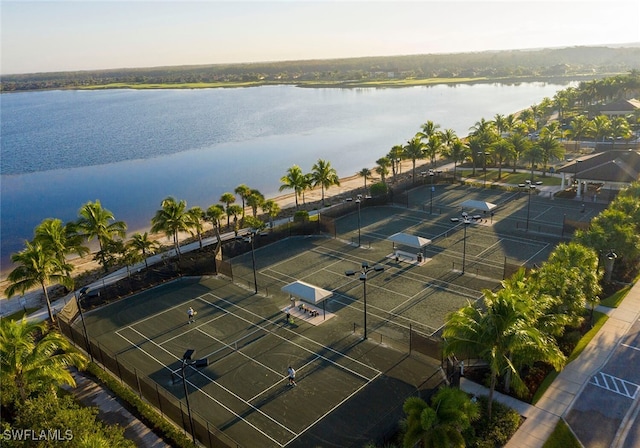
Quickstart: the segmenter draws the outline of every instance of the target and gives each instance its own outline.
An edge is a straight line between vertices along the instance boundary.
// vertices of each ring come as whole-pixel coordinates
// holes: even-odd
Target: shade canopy
[[[483,201],[475,200],[466,200],[461,204],[461,207],[471,209],[485,211],[490,211],[498,206],[492,203]]]
[[[317,304],[330,297],[333,293],[330,291],[312,285],[302,281],[297,281],[290,283],[281,288],[282,291],[302,300],[313,304]]]
[[[402,245],[411,246],[409,247],[420,249],[432,243],[430,239],[404,233],[396,233],[387,238],[388,240]]]

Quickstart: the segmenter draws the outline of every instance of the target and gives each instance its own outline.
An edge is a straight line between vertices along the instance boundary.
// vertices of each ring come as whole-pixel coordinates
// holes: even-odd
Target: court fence
[[[191,425],[189,419],[190,413],[193,424],[194,437],[204,446],[210,448],[238,448],[242,446],[225,434],[192,409],[191,410],[162,386],[127,363],[119,359],[117,355],[111,352],[95,340],[91,340],[69,322],[62,319],[58,319],[59,326],[62,333],[78,347],[85,351],[96,364],[119,379],[122,384],[128,386],[142,399],[157,409],[163,417],[168,419],[183,430],[187,437],[191,437]]]

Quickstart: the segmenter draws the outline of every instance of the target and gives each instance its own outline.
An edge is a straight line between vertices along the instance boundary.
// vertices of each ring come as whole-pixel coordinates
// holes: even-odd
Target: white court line
[[[502,239],[500,239],[494,243],[476,255],[474,256],[478,257],[482,257],[482,255],[486,252],[490,250],[496,246],[502,243]]]
[[[542,216],[548,212],[553,210],[556,207],[547,207],[545,210],[540,213],[539,213],[532,218],[531,217],[531,221],[534,221]]]
[[[249,403],[233,392],[220,384],[215,380],[199,370],[194,369],[196,373],[205,378],[210,382],[214,384],[224,391],[255,411],[264,416],[271,421],[293,435],[296,435],[296,433],[256,407]],[[181,359],[177,357],[172,353],[148,338],[143,334],[131,327],[131,330],[137,333],[148,341],[167,353],[179,360]],[[232,411],[232,412],[236,417],[241,419],[258,431],[275,442],[279,443],[263,432],[259,429],[252,425],[246,420],[236,413]],[[190,381],[187,381],[195,388],[204,394],[209,396],[205,391]],[[224,405],[217,400],[212,398],[218,404],[226,408]],[[166,368],[169,368],[162,363],[159,363]],[[155,361],[159,362],[157,359],[152,357]]]
[[[635,350],[640,351],[640,347],[633,346],[623,343],[620,344],[620,345],[625,347],[628,348]]]
[[[197,325],[190,328],[188,329],[190,330],[185,331],[162,342],[157,344],[161,346],[175,339],[183,336],[191,332],[196,331],[198,330],[200,326],[213,322],[224,316],[222,315],[218,316],[216,316],[211,319],[204,321]]]
[[[344,370],[369,382],[370,378],[341,365],[322,355],[318,355],[313,351],[294,342],[276,333],[270,331],[266,328],[227,310],[213,303],[206,300],[201,295],[198,299],[227,313],[252,325],[265,331],[270,334],[299,348],[309,353],[314,354]],[[367,368],[375,373],[380,374],[381,372],[374,368],[330,347],[321,344],[314,340],[300,334],[294,333],[298,337],[302,338],[312,343],[325,350],[338,354],[344,358]],[[207,293],[204,295],[210,295],[216,298],[231,305],[262,319],[271,324],[276,325],[273,321],[268,320],[263,317],[215,295],[212,293]]]
[[[540,253],[546,249],[549,245],[549,243],[548,243],[543,246],[543,247],[524,262],[524,264],[526,264],[532,260]]]

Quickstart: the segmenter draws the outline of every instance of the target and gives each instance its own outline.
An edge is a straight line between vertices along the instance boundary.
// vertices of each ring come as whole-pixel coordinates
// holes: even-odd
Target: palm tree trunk
[[[488,397],[487,410],[489,419],[491,422],[492,414],[492,405],[495,388],[497,379],[497,374],[494,372],[492,372],[491,375],[489,393]]]
[[[47,307],[49,317],[52,323],[55,323],[55,319],[52,310],[50,300],[48,294],[47,288],[45,283],[44,280],[41,284],[45,299]]]

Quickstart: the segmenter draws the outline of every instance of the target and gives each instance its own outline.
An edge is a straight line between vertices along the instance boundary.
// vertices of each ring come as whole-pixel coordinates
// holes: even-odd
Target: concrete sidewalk
[[[551,434],[559,420],[566,415],[581,392],[597,371],[605,364],[633,323],[640,318],[640,282],[637,282],[631,289],[619,307],[614,309],[600,306],[596,310],[605,313],[610,317],[601,329],[584,350],[579,357],[566,366],[547,390],[541,399],[534,405],[527,404],[508,396],[495,392],[495,399],[518,411],[526,420],[507,444],[506,448],[541,448]],[[460,387],[467,392],[479,395],[488,395],[488,389],[482,386],[462,378]]]

